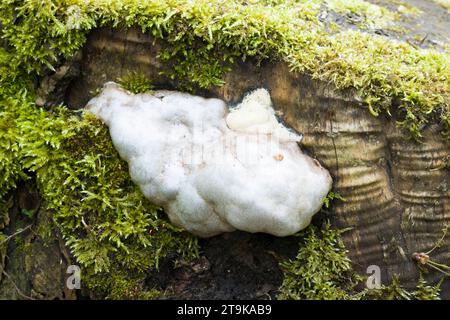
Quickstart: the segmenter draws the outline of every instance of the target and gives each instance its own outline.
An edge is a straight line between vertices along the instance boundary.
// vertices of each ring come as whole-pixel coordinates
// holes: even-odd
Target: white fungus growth
[[[301,137],[296,135],[285,127],[276,119],[269,92],[266,90],[261,88],[254,91],[250,95],[245,96],[241,104],[230,110],[231,112],[227,115],[226,120],[227,126],[231,129],[236,131],[248,133],[269,134],[273,137],[280,140],[285,141],[291,140],[301,142]]]
[[[302,137],[290,131],[277,121],[267,89],[258,89],[246,96],[241,104],[229,112],[224,100],[208,99],[174,91],[160,91],[142,94],[133,94],[110,82],[105,85],[100,95],[92,99],[88,104],[87,109],[102,120],[109,128],[112,140],[121,157],[129,163],[131,179],[141,188],[144,195],[154,203],[163,207],[173,223],[201,237],[207,237],[238,229],[249,232],[264,232],[279,236],[289,236],[308,226],[313,215],[321,208],[323,200],[331,188],[331,178],[328,172],[313,159],[303,154],[298,145]]]

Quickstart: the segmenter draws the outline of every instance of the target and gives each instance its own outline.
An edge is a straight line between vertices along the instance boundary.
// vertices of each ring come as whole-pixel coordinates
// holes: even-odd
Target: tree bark
[[[423,131],[424,138],[421,143],[414,142],[409,134],[395,126],[395,111],[392,119],[384,116],[373,117],[352,90],[338,92],[331,86],[303,74],[291,73],[286,63],[273,61],[257,66],[251,62],[237,62],[225,77],[225,85],[207,90],[197,90],[197,94],[218,97],[231,104],[239,102],[246,92],[258,87],[264,87],[270,90],[275,108],[283,114],[282,118],[291,127],[304,134],[302,148],[316,158],[331,172],[334,182],[333,190],[343,197],[346,201],[335,201],[327,217],[339,228],[353,228],[343,236],[355,268],[364,274],[369,265],[378,265],[382,272],[382,282],[388,284],[396,275],[406,287],[415,285],[420,272],[411,257],[414,252],[425,252],[431,249],[442,235],[441,231],[445,224],[450,222],[450,195],[449,191],[450,171],[448,166],[450,142],[440,137],[438,125],[431,125]],[[84,51],[81,76],[71,86],[67,96],[68,103],[75,108],[83,107],[92,96],[91,92],[99,88],[107,81],[113,81],[131,71],[143,72],[159,88],[177,88],[177,84],[159,72],[171,69],[170,64],[163,64],[156,58],[162,44],[134,29],[124,30],[99,29],[91,34]],[[432,260],[448,264],[450,239],[446,238],[444,246],[432,252]],[[432,271],[428,276],[431,281],[437,282],[443,275]],[[444,286],[444,296],[449,297],[449,289]]]

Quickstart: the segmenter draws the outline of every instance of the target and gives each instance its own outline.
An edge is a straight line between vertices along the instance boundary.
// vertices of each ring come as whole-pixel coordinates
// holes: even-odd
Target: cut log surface
[[[355,269],[364,274],[370,265],[378,265],[382,272],[382,282],[386,284],[397,275],[404,286],[414,286],[417,282],[419,270],[411,257],[414,252],[428,252],[441,237],[444,225],[450,222],[450,172],[449,168],[450,142],[442,138],[436,124],[423,130],[423,141],[419,143],[413,141],[408,133],[396,127],[395,120],[382,116],[374,117],[352,91],[339,92],[329,85],[312,79],[308,76],[291,73],[285,62],[263,62],[260,66],[247,62],[237,62],[225,77],[225,85],[207,91],[196,90],[199,95],[221,98],[231,105],[239,102],[248,91],[260,87],[266,88],[270,91],[274,106],[281,114],[286,124],[304,134],[302,149],[320,161],[330,172],[334,181],[333,190],[341,195],[346,201],[335,200],[326,217],[338,228],[352,228],[344,234],[344,239]],[[160,46],[154,39],[133,29],[120,31],[100,28],[92,33],[84,50],[80,77],[71,85],[66,101],[74,108],[82,108],[92,96],[93,92],[106,82],[115,80],[131,71],[143,72],[158,88],[177,89],[177,84],[159,73],[171,67],[161,63],[157,58]],[[445,246],[432,252],[432,260],[443,263],[449,262],[450,237],[446,238]],[[431,273],[427,276],[433,281],[438,281],[443,274]],[[443,287],[444,297],[450,298],[450,288]]]

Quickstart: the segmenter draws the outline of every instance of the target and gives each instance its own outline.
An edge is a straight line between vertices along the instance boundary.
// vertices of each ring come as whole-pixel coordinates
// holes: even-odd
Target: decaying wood
[[[371,115],[352,92],[337,92],[330,86],[306,76],[290,73],[286,64],[281,62],[266,62],[258,67],[249,62],[236,64],[226,76],[225,85],[206,92],[200,90],[196,93],[219,97],[230,103],[237,103],[246,92],[257,87],[269,88],[275,105],[288,125],[304,134],[303,148],[318,159],[332,174],[334,181],[334,191],[339,193],[346,201],[335,201],[329,217],[337,227],[353,228],[345,234],[345,241],[355,268],[364,273],[369,265],[377,265],[381,267],[383,283],[387,283],[397,274],[404,285],[416,284],[419,272],[411,256],[416,252],[428,252],[442,236],[441,231],[445,224],[450,222],[450,172],[449,167],[450,143],[442,138],[436,125],[425,129],[422,144],[412,141],[409,134],[397,128],[394,121],[381,116],[377,118]],[[67,101],[74,107],[82,107],[92,95],[104,82],[116,79],[131,71],[142,71],[159,87],[176,88],[177,84],[159,73],[171,67],[158,61],[157,56],[160,46],[149,37],[135,30],[122,31],[103,29],[92,33],[85,48],[82,75],[71,87]],[[450,239],[446,238],[445,245],[432,252],[432,260],[449,264],[449,253]],[[443,275],[433,271],[429,276],[435,282]],[[444,288],[445,295],[450,296],[450,288]]]

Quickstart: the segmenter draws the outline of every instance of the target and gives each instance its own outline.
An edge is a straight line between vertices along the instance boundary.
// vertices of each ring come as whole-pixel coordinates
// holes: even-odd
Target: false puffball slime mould
[[[278,121],[273,108],[269,92],[266,89],[260,88],[245,96],[242,102],[238,105],[230,110],[231,112],[227,115],[226,120],[227,126],[231,129],[235,131],[250,133],[263,134],[270,135],[274,138],[284,141],[295,141],[300,142],[302,137],[289,130]]]
[[[247,95],[241,104],[230,110],[224,101],[212,98],[208,99],[180,92],[161,90],[148,93],[133,94],[110,81],[104,87],[100,94],[88,103],[87,109],[107,125],[114,145],[122,158],[128,162],[131,178],[140,188],[146,197],[164,209],[173,223],[198,236],[208,237],[238,229],[249,232],[263,232],[278,236],[292,235],[310,224],[313,215],[320,210],[323,200],[331,189],[332,180],[328,172],[313,159],[303,154],[298,145],[301,136],[289,130],[276,120],[269,93],[264,89],[258,89]]]

